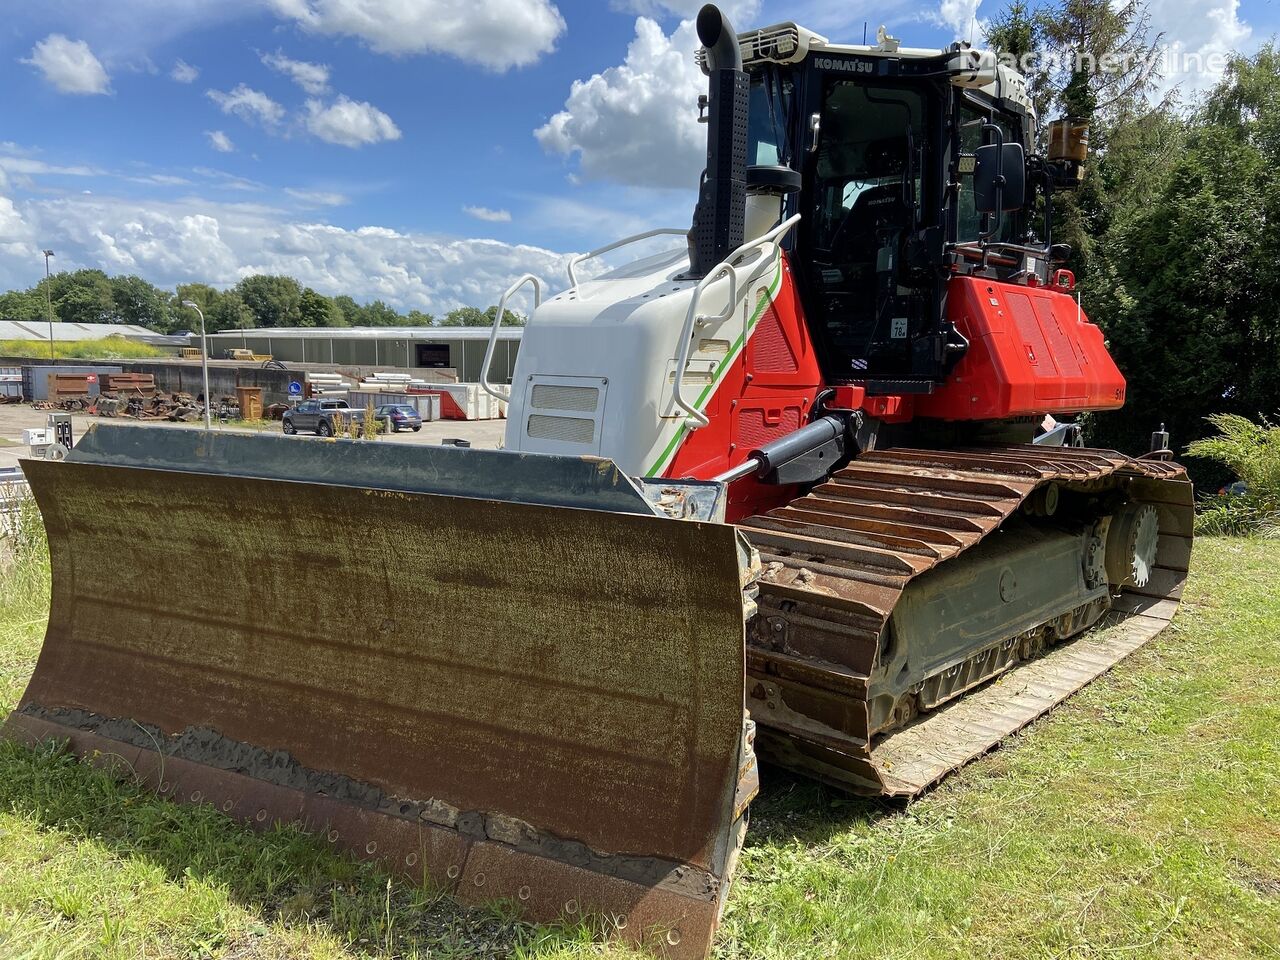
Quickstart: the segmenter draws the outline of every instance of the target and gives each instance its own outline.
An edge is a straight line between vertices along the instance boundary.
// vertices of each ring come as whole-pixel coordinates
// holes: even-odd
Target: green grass
[[[1280,653],[1280,542],[1211,538],[1200,542],[1185,609],[1165,635],[1010,743],[909,807],[851,800],[768,768],[717,949],[720,958],[1119,958],[1280,957]],[[0,957],[69,958],[570,957],[625,954],[596,943],[587,928],[540,929],[520,924],[501,910],[467,910],[323,848],[291,828],[258,835],[206,809],[178,807],[59,755],[0,746]],[[37,655],[47,603],[47,565],[38,543],[0,575],[0,711],[15,704]]]
[[[147,344],[131,341],[118,336],[74,341],[54,341],[54,356],[59,359],[145,359],[172,356],[172,352]],[[49,343],[45,341],[17,340],[0,340],[0,357],[20,357],[42,359],[49,357]]]

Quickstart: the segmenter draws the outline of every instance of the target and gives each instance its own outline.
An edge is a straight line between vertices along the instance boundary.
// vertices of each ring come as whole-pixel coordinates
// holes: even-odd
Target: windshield
[[[748,112],[748,144],[747,165],[789,165],[790,153],[786,122],[792,102],[792,84],[790,80],[782,78],[776,70],[769,70],[752,76]]]
[[[837,81],[829,87],[822,114],[821,143],[817,160],[818,190],[818,225],[815,238],[818,247],[831,248],[838,237],[851,231],[864,233],[867,225],[851,221],[868,219],[861,211],[870,211],[896,201],[906,202],[919,194],[921,170],[909,155],[917,145],[925,123],[925,99],[919,90],[872,87],[858,81]],[[910,165],[912,182],[903,182]]]

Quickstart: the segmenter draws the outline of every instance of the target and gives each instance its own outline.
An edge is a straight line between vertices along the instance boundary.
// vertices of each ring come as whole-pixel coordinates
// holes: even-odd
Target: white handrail
[[[634,235],[614,242],[586,253],[577,255],[569,260],[568,267],[568,275],[571,288],[576,287],[578,283],[575,268],[584,262],[623,246],[646,239],[663,235],[674,235],[687,236],[689,231],[685,229],[675,228],[659,228]]]
[[[542,296],[542,282],[532,274],[525,274],[512,284],[503,294],[499,302],[483,362],[480,377],[480,386],[490,395],[503,402],[509,402],[511,393],[502,394],[489,383],[489,372],[495,350],[497,337],[509,298],[526,283],[532,283],[534,291],[533,302],[535,311],[540,305]]]
[[[780,244],[781,239],[801,218],[801,214],[795,214],[761,237],[743,244],[711,270],[697,285],[691,298],[681,336],[680,347],[676,364],[673,401],[686,415],[685,425],[692,429],[698,429],[710,423],[708,418],[684,399],[682,387],[695,327],[710,322],[718,322],[728,319],[736,309],[740,298],[735,262],[757,249],[764,251],[759,264],[741,285],[741,293],[747,293],[758,272],[765,266],[772,263]],[[729,294],[725,310],[715,316],[701,317],[696,314],[700,298],[705,289],[726,273],[730,279]]]

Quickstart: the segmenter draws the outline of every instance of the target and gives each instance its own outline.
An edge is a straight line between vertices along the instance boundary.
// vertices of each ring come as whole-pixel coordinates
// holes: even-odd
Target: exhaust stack
[[[696,22],[697,34],[706,51],[706,64],[709,74],[707,162],[691,230],[691,278],[701,278],[744,242],[746,190],[747,117],[749,94],[749,77],[744,71],[736,32],[728,20],[714,4],[706,4],[699,12]]]

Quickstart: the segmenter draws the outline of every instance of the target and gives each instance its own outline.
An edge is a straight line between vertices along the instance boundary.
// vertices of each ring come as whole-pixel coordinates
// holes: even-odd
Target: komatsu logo
[[[872,73],[875,68],[874,62],[867,60],[855,60],[824,58],[815,58],[815,65],[818,69],[823,70],[858,73]]]

